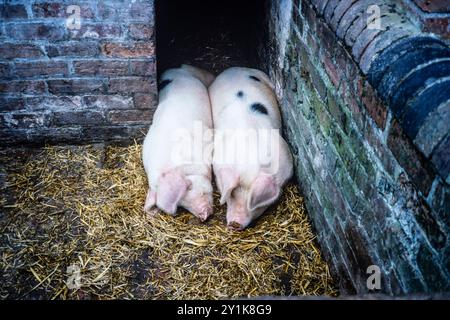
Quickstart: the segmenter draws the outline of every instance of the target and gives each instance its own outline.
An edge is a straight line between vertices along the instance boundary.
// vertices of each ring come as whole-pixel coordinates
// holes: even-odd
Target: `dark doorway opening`
[[[166,68],[177,67],[182,63],[186,63],[206,69],[217,74],[227,67],[235,66],[258,67],[259,63],[258,54],[258,47],[262,36],[265,1],[259,0],[234,0],[220,1],[156,0],[156,31],[157,45],[156,43],[158,73],[161,74]]]

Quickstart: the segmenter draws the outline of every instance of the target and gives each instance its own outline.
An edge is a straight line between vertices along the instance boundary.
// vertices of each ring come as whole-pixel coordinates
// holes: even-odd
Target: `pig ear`
[[[218,173],[216,177],[218,187],[221,193],[220,203],[222,206],[231,195],[232,191],[239,185],[239,177],[238,173],[234,170],[230,168],[221,168]]]
[[[268,175],[259,175],[254,181],[251,186],[250,192],[250,196],[248,199],[247,207],[249,211],[255,210],[255,209],[272,204],[279,196],[280,190],[273,177]]]
[[[174,171],[168,171],[160,176],[158,183],[158,187],[156,201],[157,206],[164,211],[171,214],[175,214],[178,206],[179,201],[184,197],[187,191],[191,184],[185,177],[178,172]]]

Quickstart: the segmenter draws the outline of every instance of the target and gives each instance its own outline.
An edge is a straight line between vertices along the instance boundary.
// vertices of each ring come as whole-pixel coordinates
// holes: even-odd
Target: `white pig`
[[[209,88],[214,125],[215,129],[214,142],[213,168],[217,185],[221,194],[221,204],[227,203],[227,225],[230,230],[243,230],[279,198],[282,187],[293,174],[292,156],[287,144],[280,134],[281,120],[279,109],[273,86],[266,74],[261,71],[254,69],[233,67],[226,70],[217,76]]]
[[[212,138],[208,145],[207,139],[202,139],[205,132],[212,129],[211,107],[207,88],[214,79],[213,75],[203,70],[191,66],[183,65],[179,68],[166,70],[161,77],[158,106],[143,145],[143,163],[149,182],[149,188],[144,207],[144,211],[150,214],[156,213],[152,208],[157,207],[165,212],[174,215],[178,206],[183,207],[199,218],[204,222],[212,213],[212,189],[211,178]]]

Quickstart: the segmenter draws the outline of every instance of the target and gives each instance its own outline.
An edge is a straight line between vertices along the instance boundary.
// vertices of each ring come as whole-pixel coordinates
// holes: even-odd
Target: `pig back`
[[[161,172],[168,169],[185,165],[197,166],[198,171],[202,172],[207,169],[208,164],[202,153],[207,153],[207,142],[199,136],[206,135],[206,131],[212,129],[212,121],[210,104],[207,90],[201,81],[185,72],[167,72],[163,75],[162,80],[170,80],[170,84],[162,90],[158,106],[151,125],[144,141],[143,150],[143,160],[145,169],[151,184],[155,184]],[[200,144],[200,150],[194,146]]]
[[[209,91],[214,123],[215,127],[227,126],[227,123],[234,119],[233,124],[241,126],[249,126],[281,128],[281,118],[277,101],[272,84],[266,75],[259,70],[247,68],[229,68],[220,74],[210,86]]]

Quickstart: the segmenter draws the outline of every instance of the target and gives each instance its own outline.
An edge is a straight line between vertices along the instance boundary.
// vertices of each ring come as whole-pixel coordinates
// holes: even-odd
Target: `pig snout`
[[[191,212],[196,216],[202,221],[204,222],[205,221],[212,215],[213,211],[212,205],[206,200],[201,199],[199,200],[195,200],[192,206],[192,208]]]
[[[245,227],[237,222],[236,221],[232,221],[227,224],[228,229],[232,231],[242,231]]]
[[[213,210],[211,206],[207,206],[199,210],[195,215],[202,221],[206,221],[212,214]]]
[[[248,213],[245,209],[243,205],[236,204],[232,203],[228,208],[227,213],[227,226],[229,230],[236,231],[241,231],[245,229],[250,223],[251,222],[251,218]]]

